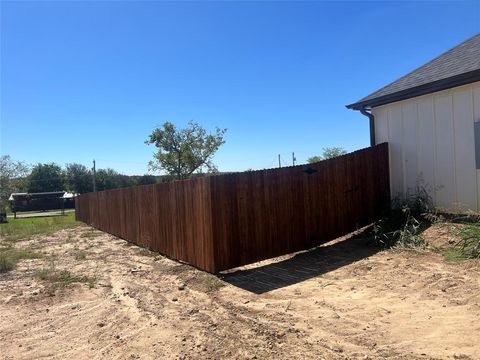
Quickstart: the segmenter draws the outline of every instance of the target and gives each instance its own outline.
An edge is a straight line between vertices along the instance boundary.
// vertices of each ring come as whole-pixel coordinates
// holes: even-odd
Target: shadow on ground
[[[249,269],[240,269],[235,272],[219,275],[224,281],[238,287],[256,294],[260,294],[298,283],[303,281],[329,272],[373,255],[381,249],[368,243],[365,234],[357,234],[346,239],[323,245],[312,250],[295,254],[293,257],[277,262]]]

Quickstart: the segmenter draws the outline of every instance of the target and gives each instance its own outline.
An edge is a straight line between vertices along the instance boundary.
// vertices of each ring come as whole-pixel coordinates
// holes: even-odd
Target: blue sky
[[[369,146],[368,123],[364,116],[344,107],[480,31],[480,1],[452,2],[142,2],[90,2],[1,2],[1,153],[32,164],[39,162],[79,162],[90,166],[94,158],[99,168],[111,167],[126,174],[144,174],[155,149],[143,143],[154,127],[168,120],[182,127],[191,119],[211,130],[216,126],[227,128],[226,143],[214,159],[220,170],[227,171],[276,167],[279,152],[285,164],[291,164],[291,152],[295,151],[299,163],[320,152],[322,147],[339,146],[352,150]]]

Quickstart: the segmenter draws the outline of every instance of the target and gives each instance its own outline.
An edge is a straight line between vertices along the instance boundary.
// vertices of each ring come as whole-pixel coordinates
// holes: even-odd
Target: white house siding
[[[429,192],[435,205],[440,208],[451,210],[464,210],[468,209],[480,211],[480,170],[476,170],[475,153],[474,122],[480,121],[480,81],[471,84],[377,107],[371,110],[375,117],[375,135],[377,143],[388,141],[390,145],[390,172],[392,197],[404,197],[409,193],[414,192],[417,186],[422,186]]]

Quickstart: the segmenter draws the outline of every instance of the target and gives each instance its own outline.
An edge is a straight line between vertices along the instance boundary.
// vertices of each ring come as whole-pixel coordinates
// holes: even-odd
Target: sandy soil
[[[84,227],[61,231],[51,236],[16,242],[17,247],[33,247],[48,254],[45,259],[23,260],[16,269],[0,276],[0,359],[227,359],[480,359],[480,263],[472,261],[446,263],[440,255],[429,251],[379,251],[366,245],[358,238],[341,239],[312,251],[265,262],[217,277],[144,250],[112,236]],[[56,271],[67,270],[76,275],[96,276],[97,280],[93,289],[83,282],[60,287],[37,277],[36,272],[44,267]]]

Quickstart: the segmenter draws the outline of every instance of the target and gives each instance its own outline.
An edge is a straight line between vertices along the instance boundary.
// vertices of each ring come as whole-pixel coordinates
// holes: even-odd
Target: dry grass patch
[[[85,250],[80,249],[76,246],[75,246],[72,252],[73,257],[78,261],[82,260],[86,260],[86,259],[89,254],[89,252]]]
[[[215,276],[210,274],[206,274],[203,280],[203,284],[208,292],[213,292],[217,291],[226,285],[226,283]]]
[[[41,258],[45,255],[34,251],[30,249],[18,249],[11,247],[6,247],[0,248],[0,273],[7,272],[13,270],[18,262],[23,259],[36,259]]]
[[[88,284],[89,288],[93,288],[97,281],[97,275],[89,276],[82,274],[75,274],[67,270],[61,270],[57,269],[53,260],[51,260],[48,266],[36,271],[35,275],[42,280],[50,283],[56,287],[65,287],[71,284],[76,283],[83,283]]]
[[[97,231],[96,231],[93,229],[90,230],[85,232],[83,232],[80,236],[80,238],[88,239],[92,239],[102,235],[104,233]]]

